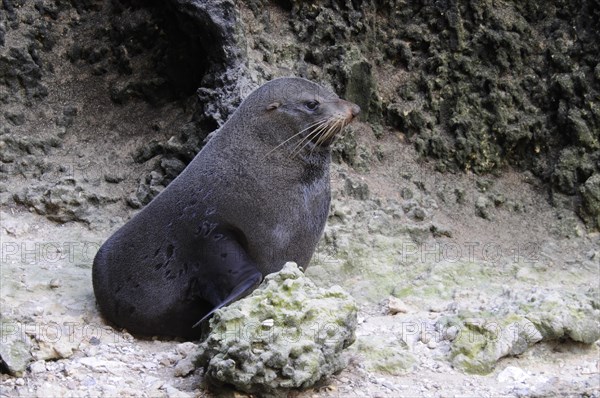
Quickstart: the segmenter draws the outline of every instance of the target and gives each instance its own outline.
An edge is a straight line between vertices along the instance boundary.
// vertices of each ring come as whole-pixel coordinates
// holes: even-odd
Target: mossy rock
[[[363,359],[363,364],[367,370],[371,371],[384,373],[392,375],[400,375],[404,374],[410,370],[417,361],[401,340],[387,342],[378,340],[376,336],[366,336],[359,339],[353,348]]]
[[[545,340],[569,339],[586,344],[592,344],[600,339],[600,309],[595,298],[584,295],[570,294],[543,293],[533,296],[529,299],[534,301],[521,304],[521,311],[525,313],[525,317],[533,323],[540,332]]]
[[[476,313],[463,312],[456,317],[448,319],[443,318],[438,323],[438,328],[444,329],[449,324],[458,326],[459,333],[453,341],[450,356],[453,366],[468,373],[485,375],[493,371],[499,359],[506,356],[521,354],[529,347],[542,339],[542,335],[529,320],[522,316],[515,315],[499,316],[484,312]]]
[[[247,297],[217,311],[210,322],[210,332],[207,338],[201,345],[197,365],[205,368],[205,379],[215,386],[230,385],[242,391],[268,396],[287,396],[288,390],[309,388],[322,379],[342,370],[346,365],[346,359],[342,352],[354,342],[358,311],[355,301],[337,285],[327,289],[319,288],[299,270],[295,263],[287,263],[280,272],[268,275],[259,288]]]
[[[597,173],[588,178],[581,188],[582,202],[582,206],[580,212],[581,216],[591,228],[600,229],[600,173]]]
[[[2,344],[0,344],[0,361],[11,376],[21,377],[26,370],[28,366],[33,360],[31,352],[31,343],[28,337],[23,333],[24,325],[20,323],[4,317],[0,316],[0,320],[2,328]]]

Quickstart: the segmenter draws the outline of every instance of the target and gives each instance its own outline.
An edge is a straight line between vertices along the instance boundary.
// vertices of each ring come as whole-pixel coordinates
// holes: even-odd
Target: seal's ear
[[[277,101],[268,105],[266,109],[269,110],[274,110],[278,108],[281,105],[279,101],[278,103]]]

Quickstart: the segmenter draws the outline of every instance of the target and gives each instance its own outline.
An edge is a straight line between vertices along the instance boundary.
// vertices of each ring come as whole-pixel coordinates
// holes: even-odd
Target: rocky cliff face
[[[146,204],[184,168],[201,146],[204,137],[220,125],[248,91],[266,80],[283,75],[298,75],[328,83],[340,94],[360,104],[377,137],[395,131],[407,137],[420,155],[433,160],[440,171],[494,173],[509,167],[530,171],[545,182],[556,205],[574,207],[590,228],[597,228],[600,205],[600,32],[600,5],[595,0],[538,2],[420,1],[327,1],[316,4],[294,1],[223,1],[209,2],[174,0],[166,2],[112,1],[36,1],[4,0],[0,26],[0,79],[2,111],[2,174],[30,176],[41,183],[9,194],[4,186],[3,201],[22,203],[59,221],[88,220],[85,206],[126,201],[135,208]],[[124,159],[119,171],[140,170],[138,189],[127,186],[108,199],[93,193],[86,181],[70,178],[69,169],[86,167],[52,160],[76,142],[112,142],[101,153],[118,150],[113,158]],[[101,183],[119,184],[124,178],[108,164],[106,172],[98,178]],[[126,154],[115,144],[126,135],[140,137],[138,144],[129,139]],[[340,148],[338,159],[355,162],[347,145]],[[47,187],[48,175],[57,186]]]

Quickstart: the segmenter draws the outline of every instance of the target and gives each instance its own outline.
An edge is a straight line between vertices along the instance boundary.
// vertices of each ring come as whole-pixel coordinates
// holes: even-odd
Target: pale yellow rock
[[[394,315],[400,313],[408,313],[412,312],[412,311],[409,306],[408,306],[401,300],[395,297],[391,296],[390,296],[388,300],[388,308],[389,314]]]

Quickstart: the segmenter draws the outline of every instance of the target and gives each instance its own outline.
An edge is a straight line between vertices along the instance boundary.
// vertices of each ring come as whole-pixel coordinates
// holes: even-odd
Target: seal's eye
[[[317,109],[320,104],[318,101],[314,100],[315,101],[310,101],[305,103],[306,107],[310,110],[313,111]]]

